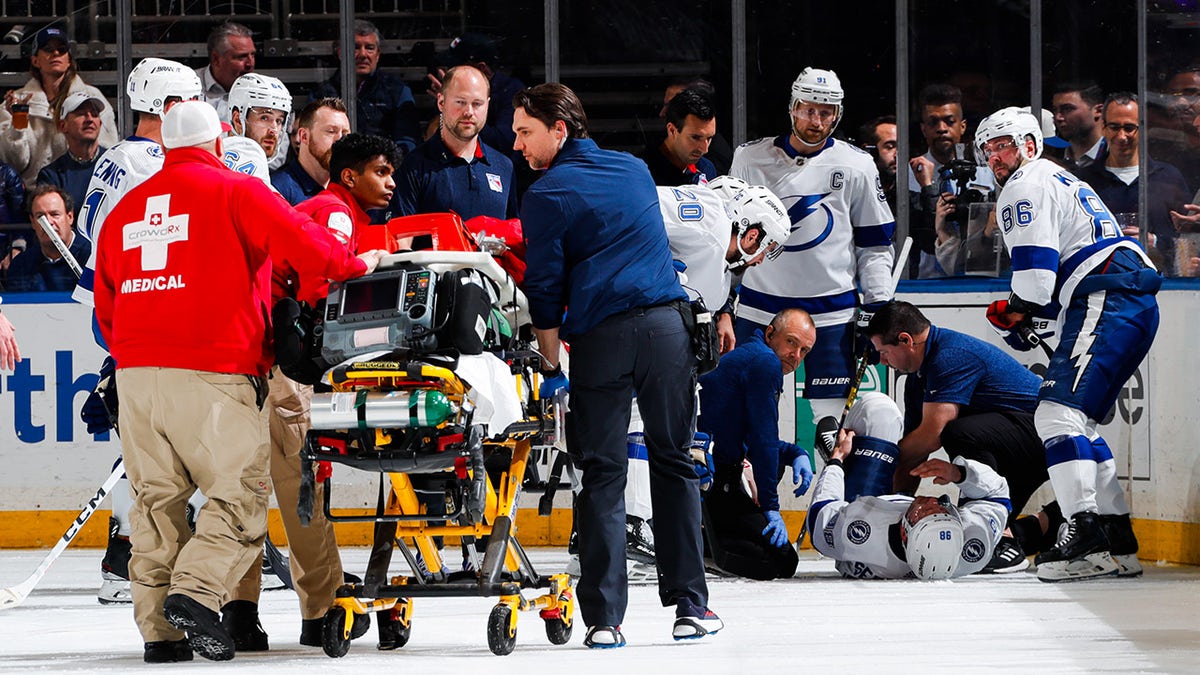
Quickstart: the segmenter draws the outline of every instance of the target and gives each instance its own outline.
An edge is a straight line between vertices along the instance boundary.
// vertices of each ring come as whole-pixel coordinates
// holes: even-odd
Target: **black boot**
[[[233,639],[236,651],[241,652],[260,652],[269,650],[268,637],[260,623],[257,604],[246,600],[233,600],[222,607],[222,613],[221,624]]]
[[[1036,564],[1041,565],[1045,563],[1076,560],[1090,554],[1109,551],[1110,545],[1103,528],[1099,514],[1088,512],[1081,512],[1073,515],[1068,525],[1066,536],[1055,544],[1050,550],[1040,553],[1036,559]]]
[[[1132,527],[1129,514],[1121,515],[1101,515],[1102,526],[1111,546],[1110,552],[1120,568],[1117,576],[1124,577],[1136,577],[1142,574],[1143,570],[1137,557],[1139,548],[1137,539]]]
[[[210,660],[219,661],[231,660],[234,656],[234,642],[221,623],[218,613],[209,609],[191,597],[180,593],[172,593],[164,600],[163,611],[165,618],[176,628],[186,632],[188,641],[193,651]]]
[[[144,647],[144,663],[168,663],[193,661],[193,652],[186,639],[177,641],[163,641],[145,642]]]

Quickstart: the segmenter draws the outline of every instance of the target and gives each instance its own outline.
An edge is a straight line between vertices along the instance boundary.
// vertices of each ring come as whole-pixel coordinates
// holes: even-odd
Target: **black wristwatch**
[[[541,369],[540,372],[543,378],[548,379],[558,376],[562,374],[562,368],[560,363],[555,366],[552,370]]]

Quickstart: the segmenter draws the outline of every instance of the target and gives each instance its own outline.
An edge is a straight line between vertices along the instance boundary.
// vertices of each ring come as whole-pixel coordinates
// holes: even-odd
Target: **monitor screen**
[[[404,275],[390,275],[384,277],[356,280],[347,282],[343,289],[342,315],[358,315],[389,310],[398,311],[400,304],[400,291]]]

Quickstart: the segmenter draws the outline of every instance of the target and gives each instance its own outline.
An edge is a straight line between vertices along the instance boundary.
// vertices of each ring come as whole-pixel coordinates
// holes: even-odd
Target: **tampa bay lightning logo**
[[[147,143],[149,144],[145,144],[145,151],[148,156],[158,159],[164,159],[164,154],[162,148],[157,144]]]
[[[972,563],[978,563],[983,557],[985,549],[984,543],[979,538],[972,538],[965,543],[962,550],[962,557],[965,562]]]
[[[864,520],[856,520],[849,525],[847,529],[847,538],[853,543],[857,545],[863,545],[868,539],[871,532],[871,528],[868,522]]]
[[[791,199],[797,200],[787,209],[792,223],[790,235],[783,249],[787,251],[804,251],[817,246],[827,239],[833,229],[834,217],[830,208],[823,201],[830,193],[814,195],[791,195],[782,199],[786,202]]]

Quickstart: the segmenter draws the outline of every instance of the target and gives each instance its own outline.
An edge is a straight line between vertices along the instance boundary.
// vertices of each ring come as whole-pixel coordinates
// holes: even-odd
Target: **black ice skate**
[[[1037,572],[1039,580],[1047,582],[1071,581],[1115,575],[1120,567],[1112,558],[1108,539],[1105,535],[1100,516],[1090,512],[1078,512],[1071,517],[1064,537],[1051,549],[1036,556]]]
[[[1117,576],[1122,577],[1135,577],[1143,575],[1143,569],[1138,560],[1137,553],[1139,549],[1138,542],[1132,527],[1129,514],[1122,515],[1100,515],[1104,532],[1110,543],[1110,552],[1119,569]]]
[[[131,545],[128,537],[119,535],[119,521],[115,518],[110,518],[108,543],[105,555],[101,562],[102,584],[96,597],[101,604],[126,604],[132,602],[128,567],[131,554]]]

